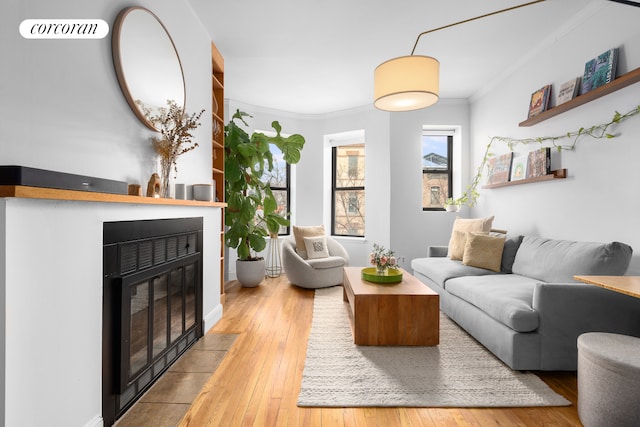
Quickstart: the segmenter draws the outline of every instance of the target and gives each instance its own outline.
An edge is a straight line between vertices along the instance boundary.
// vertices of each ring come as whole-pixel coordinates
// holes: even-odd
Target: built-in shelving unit
[[[490,189],[531,183],[538,182],[549,181],[559,179],[563,179],[567,177],[567,169],[561,169],[553,171],[549,174],[538,177],[505,182],[501,183],[489,184],[483,185],[482,188]]]
[[[225,202],[225,169],[224,164],[225,160],[224,137],[224,59],[213,42],[211,46],[212,70],[212,178],[215,182],[216,201],[223,203]],[[224,302],[225,268],[225,242],[224,209],[221,216],[220,235],[220,285],[221,302]]]
[[[518,124],[521,127],[529,127],[556,116],[584,104],[604,96],[640,81],[640,67],[615,79],[609,83],[579,96],[571,100],[557,106],[551,108],[543,112]]]

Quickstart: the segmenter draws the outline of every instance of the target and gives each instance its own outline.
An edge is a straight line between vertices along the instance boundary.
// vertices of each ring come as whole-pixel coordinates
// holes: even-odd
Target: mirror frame
[[[167,29],[157,15],[146,8],[137,6],[128,7],[120,11],[114,23],[112,38],[112,53],[114,66],[119,84],[127,102],[139,120],[152,130],[158,132],[160,131],[152,122],[147,119],[144,113],[137,105],[131,93],[123,68],[121,50],[121,34],[122,28],[127,17],[131,12],[138,10],[143,11],[151,15],[157,22],[164,31],[172,46],[176,56],[182,78],[183,101],[182,110],[184,111],[186,104],[186,85],[184,75],[184,71],[181,60],[174,42]]]

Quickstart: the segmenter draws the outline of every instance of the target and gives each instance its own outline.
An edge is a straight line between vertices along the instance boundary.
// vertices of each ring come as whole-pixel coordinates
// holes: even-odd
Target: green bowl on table
[[[363,280],[375,283],[388,284],[398,283],[402,281],[403,274],[401,270],[393,268],[388,268],[384,274],[378,274],[376,267],[371,267],[367,268],[363,268],[361,272],[361,276]]]

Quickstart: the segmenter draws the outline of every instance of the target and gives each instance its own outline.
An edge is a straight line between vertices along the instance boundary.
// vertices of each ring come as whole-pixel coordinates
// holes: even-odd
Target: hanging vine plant
[[[520,139],[516,138],[496,136],[491,137],[490,141],[486,148],[481,162],[473,179],[461,197],[453,200],[453,203],[459,206],[466,205],[470,207],[475,205],[480,195],[477,189],[483,176],[483,171],[487,166],[488,160],[494,155],[491,151],[494,142],[498,142],[505,143],[511,151],[519,144],[540,144],[541,147],[553,146],[557,151],[574,151],[579,141],[584,137],[589,137],[595,139],[611,139],[619,136],[610,132],[611,127],[633,116],[640,114],[640,105],[625,114],[621,114],[616,111],[613,117],[609,122],[584,128],[558,136],[527,138]]]

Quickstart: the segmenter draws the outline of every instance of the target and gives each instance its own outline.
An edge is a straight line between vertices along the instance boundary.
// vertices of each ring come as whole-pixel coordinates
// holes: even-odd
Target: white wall
[[[391,113],[391,185],[392,189],[390,201],[391,219],[390,225],[391,233],[391,246],[399,258],[404,258],[400,265],[410,271],[410,261],[414,258],[426,256],[426,248],[430,245],[447,244],[451,233],[451,228],[456,215],[442,211],[422,211],[422,148],[421,141],[423,126],[441,126],[460,129],[460,141],[455,142],[453,161],[454,165],[454,196],[458,197],[468,181],[469,173],[469,103],[465,100],[440,100],[437,104],[430,108],[404,113]],[[468,214],[464,209],[459,215],[464,216]]]
[[[569,179],[496,189],[482,190],[477,208],[473,209],[473,216],[495,215],[495,225],[515,233],[528,233],[553,238],[607,242],[617,240],[630,244],[640,255],[640,230],[637,219],[640,208],[640,171],[637,160],[640,156],[640,114],[613,128],[618,138],[607,140],[582,139],[574,152],[552,153],[554,168],[568,168]],[[519,128],[517,124],[526,118],[531,92],[551,82],[555,91],[564,82],[583,73],[584,62],[612,47],[619,47],[618,75],[640,67],[640,8],[605,2],[594,4],[547,41],[543,50],[532,55],[512,75],[506,76],[485,94],[472,102],[471,110],[472,148],[473,165],[478,165],[491,136],[531,137],[559,135],[611,120],[615,111],[626,113],[640,105],[640,87],[638,83],[529,128]],[[635,255],[630,273],[639,273],[639,255]],[[506,147],[497,146],[492,150],[497,154],[509,151]],[[515,151],[528,151],[535,148],[518,146]]]
[[[218,222],[204,209],[104,204],[34,201],[7,199],[0,202],[0,299],[6,331],[2,341],[0,406],[0,425],[101,426],[101,326],[101,221],[182,216],[204,216],[210,232],[217,236]],[[124,0],[99,0],[82,2],[71,0],[9,0],[2,3],[0,15],[0,148],[0,165],[13,164],[124,181],[145,186],[151,174],[159,169],[149,140],[153,134],[134,115],[121,92],[113,66],[111,50],[111,33],[101,40],[26,40],[19,35],[18,28],[23,19],[40,18],[102,19],[112,27],[118,11],[133,4]],[[187,183],[206,182],[211,179],[211,120],[211,81],[210,38],[187,3],[168,0],[138,0],[136,4],[150,9],[159,17],[171,35],[181,59],[186,81],[186,111],[190,113],[206,109],[201,126],[194,133],[200,147],[180,158],[178,181]],[[206,284],[216,291],[206,293],[204,311],[209,328],[221,314],[216,262],[205,265]],[[206,252],[217,258],[217,238],[209,242],[205,233]],[[62,355],[62,342],[70,346],[69,353]],[[52,245],[56,239],[63,239],[59,251]],[[71,261],[73,254],[82,256],[77,264]],[[63,281],[63,273],[72,275]]]
[[[119,180],[146,185],[151,173],[157,172],[156,157],[149,138],[154,134],[138,120],[128,105],[120,89],[114,69],[111,51],[111,30],[118,12],[132,3],[124,0],[80,2],[72,0],[10,0],[3,2],[0,18],[0,55],[3,59],[0,83],[0,164],[13,164]],[[166,0],[141,0],[135,3],[148,8],[159,17],[171,35],[181,59],[186,79],[186,111],[190,113],[206,109],[205,118],[211,115],[210,37],[185,3]],[[26,40],[18,32],[19,23],[28,18],[83,18],[102,19],[110,25],[110,35],[98,40]],[[211,121],[205,119],[195,133],[199,148],[180,157],[178,181],[187,183],[208,182],[211,178]]]

